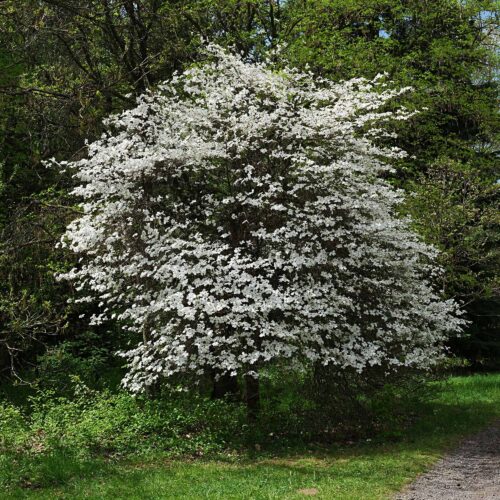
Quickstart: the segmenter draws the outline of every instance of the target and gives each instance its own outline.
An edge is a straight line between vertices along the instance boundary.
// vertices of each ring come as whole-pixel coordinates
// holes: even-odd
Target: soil
[[[454,451],[444,457],[428,472],[422,475],[402,492],[395,496],[395,500],[500,500],[500,421],[481,432],[464,440]]]

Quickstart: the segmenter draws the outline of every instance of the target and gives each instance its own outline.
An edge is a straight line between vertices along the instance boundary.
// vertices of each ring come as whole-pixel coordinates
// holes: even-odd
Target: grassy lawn
[[[299,490],[310,489],[317,499],[376,499],[387,498],[421,473],[462,437],[481,428],[500,416],[500,374],[453,377],[441,387],[436,399],[430,402],[422,417],[409,429],[401,433],[380,436],[370,441],[326,447],[266,451],[208,459],[173,461],[163,459],[115,461],[101,459],[82,463],[62,454],[45,457],[38,465],[38,473],[50,479],[51,487],[30,484],[1,493],[1,498],[134,499],[279,499],[306,498],[306,493]]]

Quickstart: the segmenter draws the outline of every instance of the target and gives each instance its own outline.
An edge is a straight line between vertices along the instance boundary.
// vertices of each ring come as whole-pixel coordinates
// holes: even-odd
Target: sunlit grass
[[[282,499],[306,498],[301,489],[318,490],[314,498],[333,499],[385,499],[413,479],[463,436],[479,429],[500,416],[500,374],[465,377],[454,377],[443,383],[434,400],[429,402],[422,417],[410,428],[398,435],[383,435],[368,441],[330,447],[312,446],[300,450],[284,449],[273,452],[257,452],[245,455],[233,454],[213,460],[169,461],[160,457],[146,461],[114,461],[102,459],[82,462],[62,453],[38,458],[28,481],[23,486],[2,494],[2,498],[135,499]],[[7,464],[0,466],[0,474]],[[58,486],[45,487],[51,483]]]

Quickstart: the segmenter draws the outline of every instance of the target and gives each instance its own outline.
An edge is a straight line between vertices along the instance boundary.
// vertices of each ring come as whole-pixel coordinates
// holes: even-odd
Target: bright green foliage
[[[5,436],[2,451],[20,458],[25,454],[63,451],[73,456],[106,455],[149,455],[157,453],[172,457],[187,454],[201,455],[224,452],[230,449],[246,449],[255,445],[277,449],[302,443],[321,442],[327,443],[350,439],[361,439],[375,436],[397,436],[414,420],[417,409],[436,392],[425,378],[411,374],[402,375],[397,382],[372,375],[372,384],[360,385],[360,375],[353,372],[336,378],[330,377],[328,386],[317,387],[303,374],[292,372],[285,378],[279,370],[266,373],[262,385],[262,407],[259,420],[249,425],[243,404],[226,400],[209,400],[201,386],[189,392],[164,387],[155,399],[133,396],[113,385],[113,372],[104,381],[91,380],[95,367],[102,374],[102,359],[98,348],[86,357],[83,349],[79,350],[81,357],[71,356],[70,349],[75,342],[65,342],[43,356],[39,366],[38,388],[22,398],[18,387],[4,386],[0,395],[0,405],[4,401],[0,414]],[[87,377],[96,389],[84,383],[79,375],[70,375],[70,369]],[[64,363],[67,375],[61,371]]]
[[[243,407],[220,401],[212,401],[184,393],[171,392],[168,396],[156,401],[142,398],[135,398],[125,392],[93,391],[80,382],[78,378],[73,377],[74,392],[70,397],[58,396],[51,390],[40,391],[31,397],[24,416],[17,407],[4,402],[0,407],[0,423],[2,427],[2,440],[0,444],[0,453],[21,457],[25,454],[50,453],[60,450],[81,458],[95,454],[101,455],[110,454],[114,455],[164,453],[171,456],[176,455],[218,452],[226,448],[230,442],[234,444],[240,442],[244,434],[245,413]]]
[[[416,157],[407,162],[407,168],[420,170],[439,156],[447,156],[459,160],[469,160],[486,175],[491,175],[499,122],[496,106],[497,84],[495,77],[496,54],[492,49],[497,22],[494,1],[437,0],[433,1],[409,0],[402,2],[394,0],[321,0],[307,1],[297,0],[288,3],[288,23],[295,26],[288,38],[289,47],[287,53],[292,63],[301,66],[309,65],[313,71],[337,80],[357,76],[372,77],[381,72],[387,72],[397,86],[411,85],[415,90],[401,101],[410,108],[420,110],[419,115],[399,130],[398,145]]]
[[[19,450],[29,438],[29,430],[26,421],[19,408],[13,405],[4,403],[0,403],[0,428],[3,432],[0,436],[0,450],[4,453]]]

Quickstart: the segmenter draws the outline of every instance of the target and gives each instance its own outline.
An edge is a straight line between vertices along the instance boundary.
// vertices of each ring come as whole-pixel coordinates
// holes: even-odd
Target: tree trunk
[[[246,385],[245,397],[247,409],[247,413],[249,420],[254,420],[257,418],[260,408],[260,390],[259,379],[249,375],[245,375],[245,387]]]
[[[232,400],[238,400],[240,393],[237,377],[225,374],[216,379],[214,372],[212,376],[213,382],[212,399],[219,399],[228,398]]]

